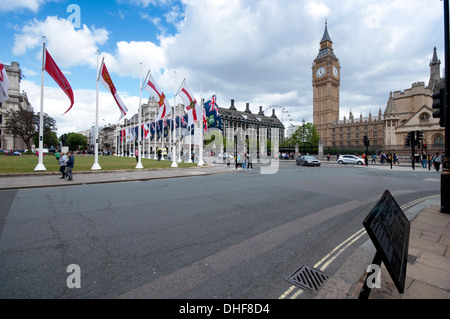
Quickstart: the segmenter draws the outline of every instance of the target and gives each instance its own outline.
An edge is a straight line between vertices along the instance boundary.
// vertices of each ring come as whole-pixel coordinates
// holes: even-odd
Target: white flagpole
[[[155,113],[154,129],[154,160],[158,159],[157,158],[157,132],[156,119],[156,115]]]
[[[187,162],[190,163],[192,163],[192,125],[188,127],[189,135],[189,158]]]
[[[176,159],[176,136],[175,132],[176,132],[174,125],[175,127],[175,123],[176,103],[176,71],[174,71],[174,107],[173,105],[174,108],[172,116],[172,123],[171,123],[173,130],[171,130],[173,146],[172,153],[172,162],[171,167],[178,167]]]
[[[97,170],[101,169],[101,168],[98,162],[98,124],[99,104],[99,50],[97,50],[97,73],[96,94],[96,110],[95,131],[95,138],[94,163],[92,167],[90,168],[93,170]]]
[[[44,91],[44,80],[45,58],[45,36],[43,36],[43,50],[42,63],[41,84],[41,89],[40,110],[40,115],[39,136],[39,146],[38,163],[34,170],[35,171],[45,171],[46,169],[43,163],[43,113]]]
[[[141,162],[142,154],[143,154],[142,149],[142,127],[141,129],[142,121],[142,112],[141,108],[142,102],[142,71],[141,73],[142,67],[142,61],[140,64],[140,94],[139,109],[138,107],[139,113],[139,117],[138,136],[138,162],[136,166],[136,168],[143,168],[143,166]]]
[[[181,155],[182,144],[181,133],[181,119],[182,113],[180,107],[179,109],[179,115],[178,132],[178,145],[179,143],[178,150],[178,157],[177,162],[180,163],[182,162]],[[176,103],[176,102],[177,101],[173,102]]]
[[[200,128],[199,151],[199,161],[197,166],[202,166],[204,165],[203,156],[203,119],[204,105],[202,89],[202,81],[201,83],[201,105],[200,124]]]

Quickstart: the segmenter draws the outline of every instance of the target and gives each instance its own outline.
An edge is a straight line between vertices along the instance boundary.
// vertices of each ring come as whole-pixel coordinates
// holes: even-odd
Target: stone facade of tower
[[[404,146],[409,131],[423,131],[424,139],[423,143],[428,147],[423,151],[429,153],[437,151],[442,152],[444,143],[444,128],[439,126],[439,119],[432,118],[432,94],[443,86],[444,79],[440,77],[440,64],[435,47],[430,65],[430,79],[427,86],[422,82],[413,83],[410,88],[403,91],[391,92],[383,114],[380,107],[376,116],[369,115],[356,117],[350,112],[348,118],[339,119],[340,62],[333,52],[332,42],[325,24],[325,31],[320,43],[319,53],[313,62],[312,73],[313,97],[313,121],[320,136],[324,147],[337,148],[363,148],[363,138],[366,134],[370,142],[370,148],[379,151],[389,151],[407,155],[411,149]]]

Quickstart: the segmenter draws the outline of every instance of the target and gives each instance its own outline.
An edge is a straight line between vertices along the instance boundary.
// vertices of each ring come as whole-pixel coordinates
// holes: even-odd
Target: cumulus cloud
[[[186,79],[197,98],[206,97],[217,92],[219,105],[227,108],[232,98],[242,111],[248,101],[253,112],[259,112],[259,106],[282,105],[299,124],[303,118],[312,122],[312,64],[319,51],[319,43],[327,20],[329,33],[333,41],[334,51],[341,63],[341,118],[350,110],[355,114],[377,114],[380,107],[384,110],[390,91],[407,89],[414,82],[427,80],[433,47],[437,45],[439,58],[444,57],[441,3],[431,5],[428,1],[410,0],[406,6],[403,0],[380,0],[375,3],[370,0],[323,1],[217,0],[184,0],[165,14],[152,16],[145,11],[140,17],[159,27],[158,41],[134,41],[124,38],[102,47],[109,39],[109,30],[84,26],[76,30],[65,20],[47,16],[45,21],[33,20],[23,27],[16,36],[13,52],[20,54],[39,46],[42,33],[47,35],[49,49],[62,68],[68,69],[77,65],[95,66],[95,51],[100,47],[105,49],[101,51],[118,89],[121,80],[138,83],[141,61],[143,76],[149,70],[167,95],[171,94],[178,83]],[[152,6],[169,8],[175,1],[137,0],[132,3],[145,8]],[[176,26],[176,33],[167,34],[166,22]],[[81,52],[79,43],[84,44]]]
[[[45,1],[46,0],[3,0],[1,5],[0,6],[0,12],[14,11],[23,9],[27,9],[32,11],[34,12],[38,11],[40,7]]]
[[[67,68],[79,65],[85,65],[96,66],[96,53],[98,46],[104,44],[108,39],[108,32],[103,28],[97,29],[93,27],[91,29],[84,25],[79,29],[75,29],[73,24],[65,19],[49,16],[45,21],[41,21],[34,19],[25,25],[15,37],[14,45],[12,50],[14,55],[22,55],[28,50],[33,49],[42,45],[42,36],[46,36],[46,46],[51,52],[53,58],[57,60],[60,67]],[[39,58],[41,54],[39,51]]]

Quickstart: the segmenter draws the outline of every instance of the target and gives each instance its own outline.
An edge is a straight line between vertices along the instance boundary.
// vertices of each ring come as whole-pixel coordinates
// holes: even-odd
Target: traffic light
[[[424,140],[423,139],[423,131],[416,131],[416,145],[419,146],[420,146],[420,141]]]
[[[422,148],[425,149],[427,148],[427,145],[425,144],[423,144]]]
[[[409,133],[408,131],[408,136],[405,142],[405,146],[409,146],[414,145],[415,141],[415,131],[410,131]]]
[[[367,134],[366,136],[365,134],[363,138],[364,146],[369,146],[369,142]]]
[[[439,123],[441,127],[445,127],[445,112],[446,104],[445,97],[446,95],[445,88],[443,88],[436,92],[432,95],[433,101],[432,107],[435,111],[433,113],[433,118],[440,118],[440,119]]]

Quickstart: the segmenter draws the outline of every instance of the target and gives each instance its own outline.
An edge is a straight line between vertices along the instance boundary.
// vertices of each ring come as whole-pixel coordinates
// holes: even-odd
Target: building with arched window
[[[400,154],[409,155],[411,148],[404,145],[410,131],[422,131],[424,138],[421,148],[426,147],[427,152],[442,152],[444,145],[444,128],[440,127],[439,120],[432,117],[433,93],[444,87],[444,78],[440,78],[440,61],[434,48],[433,55],[430,64],[430,76],[428,86],[423,82],[412,83],[411,88],[400,91],[395,91],[390,93],[384,112],[379,108],[377,117],[370,114],[365,117],[361,116],[355,118],[350,110],[348,118],[344,116],[343,120],[339,119],[339,102],[340,74],[341,68],[339,60],[333,51],[333,44],[326,25],[325,30],[321,40],[319,53],[313,62],[312,71],[313,99],[313,121],[320,136],[324,147],[337,148],[363,148],[363,136],[367,134],[370,144],[370,148],[379,151],[396,152]]]

